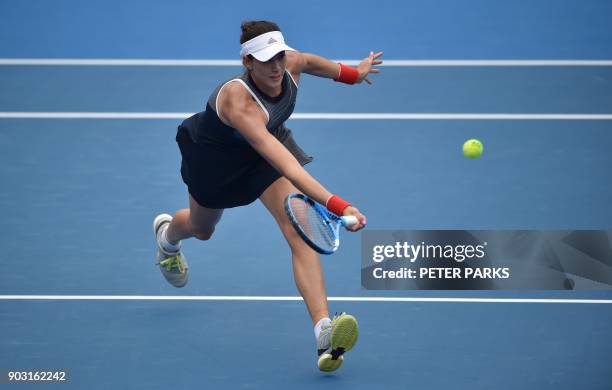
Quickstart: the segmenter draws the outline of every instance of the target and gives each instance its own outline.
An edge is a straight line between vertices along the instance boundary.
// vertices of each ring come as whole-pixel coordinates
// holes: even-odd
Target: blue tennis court
[[[607,20],[612,8],[607,1],[520,1],[511,3],[480,1],[399,4],[383,1],[374,9],[358,1],[365,13],[346,19],[338,5],[318,4],[300,10],[280,2],[263,3],[255,13],[242,1],[205,6],[192,1],[88,5],[68,0],[56,2],[33,1],[0,4],[0,222],[3,271],[0,275],[0,371],[68,370],[70,381],[57,387],[99,389],[290,388],[487,389],[611,389],[612,291],[369,291],[361,288],[360,234],[343,233],[340,252],[322,259],[331,311],[348,311],[359,319],[360,340],[340,370],[330,375],[318,372],[312,325],[294,283],[289,249],[278,228],[261,203],[226,211],[211,241],[186,240],[183,247],[190,264],[190,283],[181,290],[167,285],[155,264],[151,223],[156,214],[187,207],[187,192],[179,174],[180,155],[173,137],[182,119],[202,109],[214,86],[242,70],[238,64],[209,61],[237,59],[239,24],[244,18],[276,19],[294,47],[333,58],[359,59],[380,48],[393,66],[383,66],[373,85],[346,86],[304,75],[294,116],[287,124],[304,150],[315,157],[307,171],[335,192],[346,194],[368,216],[368,229],[612,229],[612,28]],[[486,150],[480,159],[463,158],[460,146],[468,138],[482,139]],[[197,64],[180,63],[192,59],[205,60]],[[369,33],[361,27],[375,21]],[[174,64],[146,60],[178,60]],[[452,60],[473,60],[462,66]]]

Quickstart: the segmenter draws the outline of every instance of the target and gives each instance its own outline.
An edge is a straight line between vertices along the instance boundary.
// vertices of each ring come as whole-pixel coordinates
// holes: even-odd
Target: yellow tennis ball
[[[483,145],[479,140],[475,139],[468,139],[463,145],[463,153],[465,157],[472,158],[476,158],[481,156],[483,152]]]

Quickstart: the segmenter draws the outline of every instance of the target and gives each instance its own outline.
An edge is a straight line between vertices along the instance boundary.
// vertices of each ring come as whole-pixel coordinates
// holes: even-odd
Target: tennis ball
[[[481,156],[483,152],[483,145],[479,140],[475,139],[468,139],[463,145],[463,153],[465,157],[472,158],[476,158]]]

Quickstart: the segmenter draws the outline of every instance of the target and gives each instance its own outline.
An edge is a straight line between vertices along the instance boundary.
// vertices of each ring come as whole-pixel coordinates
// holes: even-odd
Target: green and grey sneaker
[[[353,348],[357,340],[359,332],[357,320],[352,316],[342,312],[340,315],[335,315],[328,326],[323,327],[317,341],[318,354],[319,356],[317,364],[319,369],[326,372],[335,371],[341,366],[344,360],[343,354]]]
[[[160,241],[161,228],[172,221],[172,217],[167,214],[160,214],[155,219],[153,225],[153,229],[157,246],[156,264],[158,264],[163,275],[169,283],[176,287],[182,287],[186,285],[188,281],[188,264],[181,250],[174,252],[169,252],[164,249],[161,244]]]

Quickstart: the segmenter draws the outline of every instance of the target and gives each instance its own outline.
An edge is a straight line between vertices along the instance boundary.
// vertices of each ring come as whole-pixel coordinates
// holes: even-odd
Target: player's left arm
[[[320,77],[328,78],[336,80],[341,76],[341,65],[325,58],[311,53],[291,52],[287,51],[287,67],[294,76],[300,73],[304,73]],[[362,60],[356,69],[359,75],[354,83],[360,83],[365,80],[368,84],[373,84],[369,77],[370,74],[377,74],[381,71],[373,66],[382,64],[383,62],[380,58],[384,52],[375,53],[370,51],[370,55]]]

